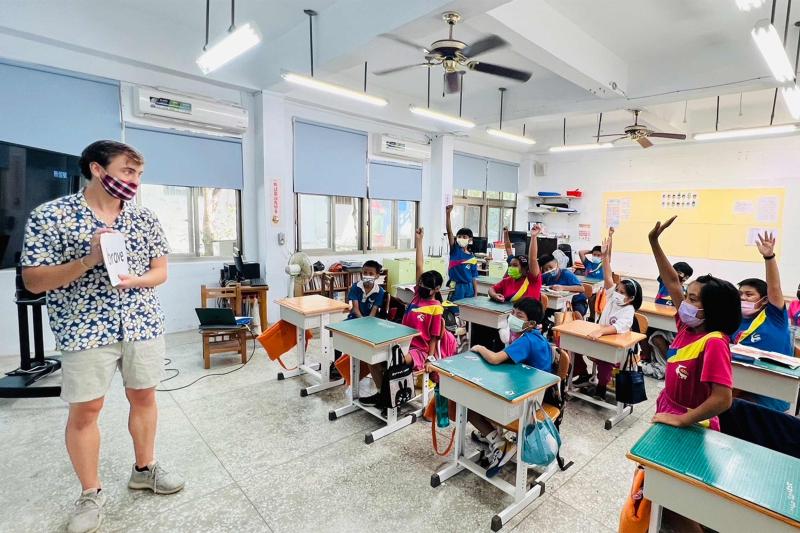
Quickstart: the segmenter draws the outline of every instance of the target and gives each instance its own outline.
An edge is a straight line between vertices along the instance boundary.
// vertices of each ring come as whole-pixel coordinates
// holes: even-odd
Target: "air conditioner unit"
[[[190,96],[185,96],[147,87],[135,87],[133,91],[133,115],[159,121],[230,133],[241,134],[247,130],[248,120],[248,112],[242,107],[232,104]]]
[[[430,145],[417,142],[404,140],[387,135],[378,135],[377,152],[382,155],[419,161],[431,159],[431,150]]]

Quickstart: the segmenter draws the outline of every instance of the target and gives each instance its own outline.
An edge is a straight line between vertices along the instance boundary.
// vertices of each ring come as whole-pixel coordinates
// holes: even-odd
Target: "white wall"
[[[584,191],[584,198],[573,203],[582,213],[576,216],[543,215],[549,231],[564,231],[573,234],[573,249],[598,244],[602,230],[603,209],[602,196],[605,191],[718,188],[783,187],[785,191],[783,227],[779,237],[783,244],[779,259],[784,293],[793,295],[800,279],[800,198],[800,136],[730,142],[673,144],[644,150],[637,148],[593,152],[553,154],[546,157],[547,175],[541,178],[530,176],[528,191],[549,190],[561,191],[578,187]],[[764,269],[761,263],[721,261],[671,255],[674,260],[686,260],[693,265],[696,275],[709,272],[734,282],[750,276],[764,277]],[[631,275],[656,278],[657,270],[651,256],[644,254],[617,253],[614,259],[615,269]],[[580,222],[592,224],[592,242],[577,242],[577,226]],[[666,250],[672,254],[679,254],[680,250]]]

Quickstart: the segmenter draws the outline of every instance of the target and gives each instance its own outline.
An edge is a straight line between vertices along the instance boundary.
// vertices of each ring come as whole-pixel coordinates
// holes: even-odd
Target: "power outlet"
[[[285,233],[281,232],[277,234],[277,236],[278,244],[281,246],[285,245],[286,238]]]

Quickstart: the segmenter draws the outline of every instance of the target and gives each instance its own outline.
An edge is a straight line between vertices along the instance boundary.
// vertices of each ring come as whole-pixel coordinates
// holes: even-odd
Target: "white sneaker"
[[[505,464],[507,464],[516,453],[517,449],[517,444],[501,437],[500,442],[493,443],[490,452],[489,459],[490,463],[487,469],[486,474],[488,478],[494,477]]]
[[[74,509],[70,517],[67,528],[68,533],[92,533],[97,531],[102,523],[103,518],[102,509],[107,500],[105,492],[101,490],[90,490],[81,494],[80,498],[76,501]]]
[[[151,490],[156,494],[172,494],[178,492],[184,488],[185,482],[183,478],[177,474],[168,472],[157,462],[141,473],[133,465],[128,487],[132,489],[146,489]]]

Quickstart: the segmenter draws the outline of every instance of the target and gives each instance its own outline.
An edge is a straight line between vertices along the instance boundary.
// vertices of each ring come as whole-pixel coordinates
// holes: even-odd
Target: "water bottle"
[[[449,400],[440,394],[438,385],[434,389],[437,425],[439,428],[444,428],[448,427],[450,422],[449,417],[449,409],[448,411]]]

